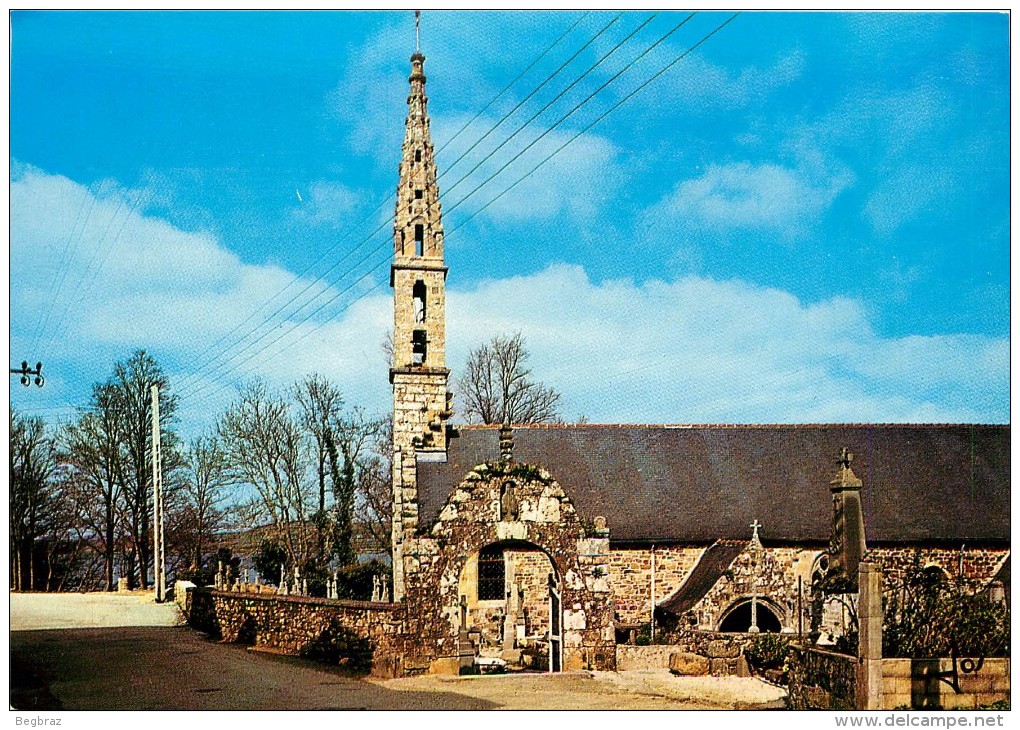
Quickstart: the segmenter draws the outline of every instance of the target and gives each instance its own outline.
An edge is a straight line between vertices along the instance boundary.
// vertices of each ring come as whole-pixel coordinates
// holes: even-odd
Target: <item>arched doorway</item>
[[[460,610],[461,641],[470,641],[479,657],[497,657],[517,668],[547,671],[559,671],[562,665],[562,608],[559,591],[560,576],[554,563],[543,548],[524,540],[501,540],[484,546],[467,557],[461,570],[458,583]]]
[[[755,599],[745,598],[737,602],[727,611],[719,625],[718,631],[728,633],[746,633],[751,629],[752,623],[756,623],[758,630],[763,633],[780,633],[782,629],[782,623],[776,610],[768,603],[759,598]]]

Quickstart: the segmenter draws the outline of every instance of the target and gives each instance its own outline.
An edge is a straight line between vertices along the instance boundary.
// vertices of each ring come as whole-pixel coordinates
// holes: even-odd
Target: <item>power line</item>
[[[346,288],[324,303],[307,317],[294,325],[267,344],[241,361],[237,363],[227,371],[218,376],[221,381],[240,367],[253,359],[291,333],[314,315],[333,302],[361,281],[390,261],[388,255]],[[352,306],[380,286],[382,282],[380,281],[356,297],[335,313],[334,317]],[[213,387],[211,393],[207,384],[202,384],[190,395],[201,396],[204,392],[206,396],[197,402],[205,402],[212,393],[221,390],[225,386]],[[323,322],[317,325],[294,341],[272,355],[273,358],[328,323]]]
[[[612,83],[627,70],[690,20],[695,15],[692,13],[627,64],[606,82],[589,95],[527,146],[508,161],[497,171],[451,207],[448,212],[454,210],[466,200],[487,184],[541,139],[552,131],[565,120]],[[333,302],[352,287],[348,287],[335,295],[299,321],[294,323],[286,330],[269,343],[237,363],[222,375],[227,375],[237,370],[240,366],[249,362]],[[651,21],[654,15],[646,20],[583,73],[554,99],[517,130],[514,135],[533,121],[554,102],[560,98],[582,79]],[[245,348],[230,356],[227,362],[232,361],[263,339],[264,336],[248,344]],[[198,390],[193,393],[197,395],[208,391],[208,386],[199,386]],[[381,249],[383,244],[379,244],[362,262]],[[312,298],[294,313],[299,312],[316,298]],[[372,272],[388,260],[389,258],[373,267]],[[491,157],[499,147],[486,156]]]
[[[185,376],[181,383],[186,387],[211,365],[219,360],[231,349],[239,345],[275,318],[321,281],[394,219],[390,216],[352,249],[259,323],[211,358],[204,360],[208,354],[233,335],[320,263],[345,240],[349,238],[354,229],[349,229],[342,239],[322,253],[315,261],[230,330],[200,352],[195,359],[201,363],[193,372]],[[460,134],[501,96],[532,68],[589,14],[585,13],[549,46],[510,83],[491,99],[475,117],[444,143],[439,152]],[[519,104],[498,122],[468,150],[472,149],[493,131],[515,111],[593,42],[623,14],[619,14],[590,39],[564,64],[548,77]],[[386,196],[366,217],[362,222],[371,218],[391,196]],[[296,314],[322,294],[308,300],[290,315]],[[354,270],[352,266],[336,281],[341,281]],[[445,175],[448,170],[440,174],[436,182]],[[249,344],[256,344],[266,334]],[[236,354],[228,357],[228,363]]]
[[[92,204],[89,208],[89,216],[96,200],[91,195],[91,184],[85,189],[69,234],[60,255],[56,269],[49,288],[54,293],[45,312],[41,311],[32,336],[30,350],[35,351],[42,330],[44,321],[48,321],[55,302],[61,290],[70,265],[70,252],[71,244],[74,239],[82,212],[91,196]],[[87,224],[88,217],[87,215],[83,227]]]
[[[140,203],[143,196],[148,192],[151,201],[153,190],[147,186],[138,191],[120,226],[114,239],[108,246],[104,246],[105,240],[116,218],[117,212],[123,207],[122,203],[111,219],[92,257],[83,272],[78,284],[68,299],[61,317],[54,331],[54,335],[48,342],[53,342],[62,338],[70,322],[64,327],[69,311],[84,283],[85,289],[83,296],[91,290],[95,285],[98,273],[102,270],[119,241],[128,222]],[[98,267],[90,278],[90,270],[101,252],[103,255]]]
[[[452,211],[472,195],[489,182],[528,149],[553,130],[557,126],[574,113],[595,96],[600,93],[637,62],[689,21],[695,15],[692,13],[668,32],[652,44],[636,57],[627,64],[617,73],[577,105],[569,112],[558,120],[554,125],[537,138],[523,150],[513,157],[494,174],[480,184],[470,193],[455,204],[448,210]],[[222,374],[225,376],[236,371],[239,367],[249,362],[277,342],[292,332],[313,316],[338,298],[352,287],[349,287],[342,292],[340,292],[329,300],[321,305],[313,312],[298,322],[292,324],[291,327],[279,335],[272,341],[236,364],[225,373]],[[323,325],[320,324],[304,334],[294,342],[290,343],[281,350],[275,353],[273,357],[277,356],[287,349],[317,330]],[[389,260],[388,257],[367,272],[358,279],[358,281],[364,278],[377,269]],[[637,32],[636,30],[610,51],[600,60],[603,60]],[[209,388],[214,386],[208,386],[204,387],[200,386],[198,390],[194,392],[194,395],[200,395],[203,393],[209,393]],[[343,309],[345,309],[364,296],[364,293],[350,303]],[[648,18],[637,30],[640,30],[652,18]],[[230,358],[232,359],[241,354],[242,350]],[[383,246],[379,245],[373,252],[380,250]],[[586,74],[592,70],[593,66],[584,73]],[[562,145],[556,152],[557,152],[567,145]],[[535,171],[533,168],[525,177]],[[545,161],[551,158],[551,154]],[[533,120],[534,116],[529,122]]]
[[[325,276],[334,270],[353,253],[359,249],[392,221],[395,216],[390,216],[350,251],[332,265],[328,269],[311,281],[300,291],[266,317],[257,325],[246,332],[211,358],[207,359],[194,369],[192,373],[185,376],[181,386],[186,389],[195,380],[210,366],[226,357],[224,364],[228,363],[239,355],[258,343],[267,336],[268,332],[256,338],[238,352],[227,356],[228,351],[235,348],[266,325],[271,323],[275,318],[311,289],[320,281],[324,280]],[[621,12],[600,30],[552,74],[545,79],[538,87],[526,96],[524,100],[500,120],[468,150],[473,149],[479,142],[490,134],[504,121],[508,118],[540,89],[553,78],[585,49],[600,36],[621,17]],[[236,325],[226,334],[222,336],[214,343],[203,350],[196,358],[201,361],[209,352],[235,333],[242,327],[249,322],[271,302],[279,296],[321,261],[335,246],[325,252],[309,267],[301,274],[296,277],[274,296],[249,315],[243,321]],[[542,57],[575,27],[581,20],[577,21],[551,45],[523,72],[517,76],[518,80]],[[302,304],[289,315],[294,316],[326,292],[321,292]],[[593,69],[594,65],[556,97],[557,100]],[[337,281],[341,281],[366,259],[362,259],[362,261],[347,270]],[[486,105],[486,109],[514,83],[512,82],[492,100]],[[518,132],[533,121],[536,115],[517,130]],[[449,168],[437,177],[437,183],[449,170]],[[382,206],[381,202],[370,215],[372,215]],[[368,255],[372,256],[381,247],[378,247]],[[455,166],[464,155],[454,162]],[[604,57],[600,61],[611,55],[612,51]],[[495,153],[494,149],[485,159]],[[549,104],[542,109],[548,108]],[[647,21],[641,27],[645,25]]]
[[[544,57],[590,14],[590,11],[586,11],[565,31],[522,71],[452,136],[443,143],[436,151],[437,155],[441,152],[455,139],[466,130],[507,91],[526,74]],[[588,43],[582,48],[587,47]]]
[[[540,90],[555,77],[565,68],[571,63],[585,50],[622,17],[622,12],[612,19],[604,26],[591,38],[569,58],[564,62],[551,74],[545,79],[516,105],[500,119],[481,137],[477,140],[449,166],[443,174],[451,170],[468,154],[508,119]],[[488,154],[489,156],[499,149],[498,147]],[[526,123],[521,128],[529,123],[534,119],[534,117]],[[466,174],[470,175],[473,170]],[[575,83],[581,79],[576,79]],[[503,144],[506,144],[507,139]]]
[[[485,180],[454,204],[448,212],[457,208],[480,189],[491,181],[542,139],[553,131],[563,122],[611,84],[632,66],[694,17],[695,13],[692,13],[631,61],[593,92],[575,106],[540,135],[533,140]]]
[[[736,18],[741,13],[734,13],[733,15],[664,67],[659,71],[628,94],[597,118],[574,135],[535,166],[527,173],[505,189],[453,228],[447,235],[450,235],[515,187],[532,174],[559,152],[593,127],[688,55]]]
[[[97,199],[93,192],[91,183],[86,190],[82,203],[83,207],[86,200],[92,199],[76,241],[72,249],[71,243],[74,239],[77,228],[77,223],[81,211],[80,207],[67,242],[61,255],[61,261],[59,265],[59,278],[45,313],[45,317],[41,317],[32,336],[31,349],[36,350],[39,344],[39,340],[48,327],[53,309],[60,297],[70,268],[70,262],[77,252],[82,240]]]
[[[655,17],[654,13],[599,59],[551,100],[480,161],[447,190],[448,194],[496,153],[539,116],[606,60],[643,28]],[[560,122],[556,122],[547,132],[552,130]],[[521,153],[519,153],[512,158],[510,162],[518,158]]]
[[[536,166],[450,231],[452,233],[536,171],[540,167],[581,135],[596,125],[709,39],[735,18],[736,13],[652,76],[629,93],[592,122],[547,156]],[[341,296],[388,261],[388,257],[360,276],[357,280],[322,304],[317,309],[282,333],[273,340],[222,374],[224,378],[265,351]],[[680,27],[690,20],[692,14],[630,62],[620,71],[559,120],[557,125],[570,116],[653,49],[661,43]],[[309,336],[327,323],[323,321],[272,355],[275,357]],[[452,207],[457,207],[520,156],[522,151],[493,175]],[[195,391],[196,395],[206,394],[202,402],[222,388],[214,388],[210,392],[210,386],[206,385]],[[343,307],[342,311],[347,309],[380,285],[379,282]],[[554,129],[556,125],[532,142],[531,146]],[[383,247],[379,246],[366,257],[362,259],[362,263]]]

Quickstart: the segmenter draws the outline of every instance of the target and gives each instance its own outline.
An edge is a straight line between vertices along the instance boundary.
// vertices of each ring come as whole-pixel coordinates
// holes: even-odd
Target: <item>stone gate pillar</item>
[[[880,567],[874,564],[861,562],[859,566],[858,578],[859,582],[858,607],[859,639],[855,700],[856,708],[863,710],[881,710],[882,688],[882,585]]]

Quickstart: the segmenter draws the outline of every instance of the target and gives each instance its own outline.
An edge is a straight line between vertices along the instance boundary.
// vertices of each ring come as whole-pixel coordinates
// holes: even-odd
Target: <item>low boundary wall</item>
[[[1010,658],[987,658],[980,662],[975,659],[958,659],[955,668],[951,658],[929,659],[911,659],[883,658],[882,709],[905,707],[916,709],[934,708],[945,709],[977,709],[997,702],[1010,700]],[[950,683],[955,678],[962,692],[957,693]]]
[[[1010,658],[958,659],[955,666],[951,658],[926,659],[882,658],[881,709],[977,709],[997,702],[1010,700]],[[858,708],[861,704],[856,696],[856,671],[858,659],[852,656],[814,648],[792,647],[789,664],[789,703],[792,709],[821,709],[846,710]],[[951,685],[955,678],[959,692]]]
[[[239,642],[285,654],[315,658],[349,666],[352,670],[368,672],[377,677],[403,676],[400,604],[368,602],[267,594],[226,592],[205,588],[188,590],[188,622],[193,627],[229,642]]]

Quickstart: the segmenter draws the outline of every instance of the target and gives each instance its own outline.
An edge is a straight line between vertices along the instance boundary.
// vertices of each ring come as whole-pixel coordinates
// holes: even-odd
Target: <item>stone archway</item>
[[[747,633],[754,621],[760,633],[781,633],[783,628],[782,612],[773,602],[760,598],[744,597],[734,602],[723,614],[718,627],[718,632],[729,633]]]
[[[551,615],[550,585],[558,585],[562,582],[553,559],[540,547],[525,541],[505,540],[487,545],[469,555],[462,568],[458,584],[461,637],[470,640],[482,657],[497,657],[515,667],[544,670],[549,668],[550,633],[558,627],[562,618],[554,622]]]
[[[562,604],[563,669],[615,669],[615,636],[613,628],[613,610],[608,583],[608,531],[593,534],[582,525],[570,499],[548,472],[537,467],[501,460],[476,466],[449,496],[429,534],[405,546],[406,611],[409,633],[421,638],[420,648],[431,655],[430,671],[456,672],[461,630],[467,628],[461,604],[461,585],[466,566],[470,573],[470,561],[488,545],[527,545],[547,557],[558,580]]]

